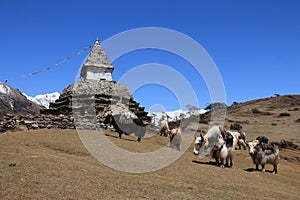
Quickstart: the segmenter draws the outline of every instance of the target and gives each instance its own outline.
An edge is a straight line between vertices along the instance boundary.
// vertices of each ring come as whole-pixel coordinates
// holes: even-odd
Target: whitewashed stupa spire
[[[112,81],[112,73],[114,69],[114,67],[109,60],[105,52],[101,46],[98,37],[97,37],[88,57],[83,65],[81,69],[81,77],[85,80],[101,80]]]

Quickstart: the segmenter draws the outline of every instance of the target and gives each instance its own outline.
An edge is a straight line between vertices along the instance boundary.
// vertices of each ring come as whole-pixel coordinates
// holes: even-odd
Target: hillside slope
[[[8,113],[15,114],[39,114],[39,111],[45,107],[36,104],[33,102],[27,99],[20,91],[13,88],[5,84],[0,82],[0,119],[5,115]]]
[[[248,135],[250,139],[260,135],[264,135],[268,137],[273,141],[279,141],[283,139],[292,141],[300,146],[300,95],[286,95],[284,96],[275,97],[269,98],[259,99],[237,104],[229,107],[227,110],[227,116],[225,125],[229,128],[231,124],[237,123],[242,125],[243,129]]]

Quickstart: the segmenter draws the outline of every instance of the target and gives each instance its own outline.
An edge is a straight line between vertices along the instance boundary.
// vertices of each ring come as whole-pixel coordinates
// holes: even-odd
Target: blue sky
[[[131,29],[145,27],[159,27],[171,29],[182,33],[196,41],[204,48],[213,60],[218,68],[222,77],[226,92],[226,102],[229,106],[233,102],[241,102],[258,98],[269,97],[275,94],[300,94],[300,1],[269,0],[235,1],[171,1],[147,0],[143,1],[88,1],[49,1],[29,0],[25,1],[5,0],[0,0],[0,24],[1,30],[0,45],[0,81],[8,80],[7,84],[31,96],[57,91],[61,92],[65,87],[74,82],[79,69],[89,52],[85,52],[60,66],[37,75],[16,79],[15,77],[37,71],[48,66],[52,65],[94,43],[96,37],[103,41],[118,33]],[[201,76],[197,75],[191,65],[183,59],[171,53],[152,49],[130,52],[114,61],[115,70],[113,74],[113,79],[118,80],[130,70],[137,66],[149,63],[159,63],[170,66],[183,75],[190,83],[198,98],[198,106],[202,108],[211,101],[207,87]],[[166,111],[180,108],[176,95],[170,89],[154,84],[144,86],[134,91],[134,98],[149,110],[154,105],[162,105]]]

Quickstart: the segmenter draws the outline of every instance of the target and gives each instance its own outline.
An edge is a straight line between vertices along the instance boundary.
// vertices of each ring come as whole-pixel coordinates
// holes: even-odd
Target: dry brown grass
[[[0,157],[1,161],[0,168],[0,194],[3,199],[129,199],[176,199],[219,198],[223,199],[251,197],[256,198],[297,199],[299,195],[300,176],[299,159],[281,160],[278,174],[264,173],[252,170],[254,167],[246,151],[236,151],[234,167],[230,169],[222,169],[209,163],[209,159],[200,160],[192,154],[192,145],[182,157],[169,166],[160,170],[143,174],[131,174],[117,171],[105,166],[92,157],[83,146],[75,130],[56,131],[52,130],[39,130],[41,131],[20,132],[0,135]],[[152,149],[152,144],[159,146],[167,143],[167,138],[156,136],[144,139],[141,143],[135,142],[135,137],[127,136],[121,140],[115,137],[117,133],[106,132],[111,141],[121,146],[125,146],[135,152],[143,152]],[[283,157],[290,158],[299,157],[299,153],[284,149],[281,153]],[[13,162],[17,166],[8,166]],[[271,166],[267,166],[267,170],[271,170]]]
[[[91,156],[84,147],[75,130],[41,130],[0,134],[0,199],[204,199],[299,199],[300,193],[300,151],[282,149],[280,153],[281,159],[278,168],[278,174],[256,171],[247,151],[238,149],[235,153],[233,169],[227,168],[223,169],[211,164],[210,159],[200,159],[192,154],[192,145],[178,160],[167,167],[157,171],[143,174],[130,174],[114,170],[104,165]],[[235,111],[229,108],[226,125],[228,129],[233,122],[240,122],[249,139],[253,139],[259,135],[266,135],[271,141],[290,140],[299,145],[300,141],[300,123],[295,122],[300,116],[299,105],[285,107],[280,104],[270,103],[263,100],[237,107]],[[107,131],[106,135],[112,142],[120,147],[133,152],[142,152],[153,151],[168,143],[168,139],[157,135],[143,139],[141,143],[136,142],[136,138],[132,136],[126,136],[122,139],[118,139],[116,133]],[[263,112],[272,112],[274,115],[262,115],[250,113],[254,107]],[[286,117],[278,117],[279,113],[289,112],[292,116]],[[201,124],[200,129],[207,129],[207,125]],[[266,169],[271,170],[273,166],[267,165]],[[271,124],[276,122],[276,126]],[[286,103],[285,99],[281,100]]]

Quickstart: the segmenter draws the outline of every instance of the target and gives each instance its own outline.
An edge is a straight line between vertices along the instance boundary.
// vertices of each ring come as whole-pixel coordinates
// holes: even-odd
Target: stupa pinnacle
[[[112,73],[114,69],[114,67],[109,60],[105,52],[101,46],[97,37],[88,57],[82,67],[80,76],[85,80],[101,80],[112,81]]]

